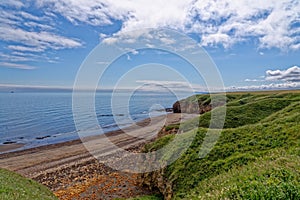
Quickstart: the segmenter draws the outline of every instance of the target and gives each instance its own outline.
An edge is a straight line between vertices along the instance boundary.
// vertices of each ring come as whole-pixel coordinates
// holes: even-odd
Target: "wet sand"
[[[110,132],[103,135],[55,144],[19,151],[8,153],[0,154],[0,167],[11,170],[33,179],[49,187],[56,195],[62,199],[112,199],[118,197],[128,197],[150,193],[147,189],[140,187],[136,175],[136,174],[121,172],[112,169],[99,162],[93,156],[90,152],[97,156],[109,159],[110,155],[119,153],[114,147],[115,145],[123,149],[134,152],[139,152],[146,143],[154,139],[163,126],[165,125],[178,123],[196,117],[196,115],[190,114],[171,113],[166,116],[153,117],[152,120],[148,119],[142,121],[125,129]],[[15,144],[9,148],[20,148]],[[111,185],[106,184],[114,180]]]
[[[24,146],[26,144],[17,143],[13,143],[15,144],[6,144],[0,145],[0,153],[5,152],[6,152],[18,149]]]

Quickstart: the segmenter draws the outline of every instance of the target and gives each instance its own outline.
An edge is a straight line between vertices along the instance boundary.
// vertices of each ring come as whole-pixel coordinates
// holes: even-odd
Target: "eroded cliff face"
[[[173,195],[173,185],[171,181],[170,181],[164,176],[166,168],[163,168],[157,171],[141,174],[141,178],[143,186],[145,186],[149,188],[149,189],[153,191],[157,191],[158,190],[164,197],[164,199],[169,200],[171,200]]]
[[[185,113],[202,114],[210,111],[214,108],[225,105],[227,100],[225,96],[223,95],[214,95],[212,96],[207,94],[207,95],[196,96],[192,96],[188,98],[178,101],[173,104],[173,112],[176,113]]]
[[[170,180],[165,176],[166,168],[157,171],[141,174],[140,176],[143,185],[149,188],[154,191],[158,190],[164,197],[164,199],[168,200],[172,199],[173,195],[174,181]],[[173,113],[180,113],[201,114],[211,111],[213,108],[224,105],[226,101],[221,101],[217,102],[212,105],[209,96],[204,99],[196,99],[198,100],[188,98],[183,100],[178,101],[173,104]],[[160,138],[166,135],[172,134],[176,134],[179,126],[174,126],[172,129],[164,127],[159,133],[157,138]]]
[[[190,102],[183,100],[179,101],[178,101],[173,104],[173,112],[176,113],[185,113],[198,114],[202,114],[211,110],[212,108],[211,104],[209,103],[204,104],[200,102]]]

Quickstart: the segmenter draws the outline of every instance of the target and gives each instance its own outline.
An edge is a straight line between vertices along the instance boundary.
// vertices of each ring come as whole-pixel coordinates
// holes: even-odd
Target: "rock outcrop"
[[[173,104],[173,112],[176,113],[186,113],[197,114],[201,114],[210,111],[212,108],[211,104],[202,104],[198,102],[190,102],[183,100],[179,101],[178,101]]]
[[[162,194],[163,194],[165,200],[169,200],[172,198],[173,194],[173,189],[172,191],[173,186],[171,182],[167,180],[164,176],[166,168],[165,168],[160,169],[160,170],[147,173],[141,174],[140,178],[141,178],[143,184],[142,185],[147,187],[148,188],[153,191],[157,191],[157,190]]]
[[[214,98],[214,102],[212,103],[210,95],[203,95],[204,98],[197,98],[197,96],[193,96],[183,100],[177,101],[173,104],[173,112],[176,113],[182,113],[201,114],[211,111],[212,109],[216,107],[223,106],[226,102],[225,96],[219,95],[221,96],[215,96]]]
[[[219,101],[215,101],[212,106],[210,95],[204,95],[200,97],[194,96],[178,101],[173,104],[173,112],[176,113],[202,114],[211,111],[214,107],[222,106],[226,103],[226,99],[219,98]],[[140,175],[141,180],[144,186],[148,187],[151,190],[158,190],[164,197],[164,199],[168,200],[172,199],[173,193],[173,188],[174,184],[172,180],[168,180],[165,175],[166,171],[166,167],[157,171],[146,173]],[[177,134],[178,127],[174,126],[174,128],[170,129],[163,128],[158,135],[157,139],[158,138],[171,134]]]

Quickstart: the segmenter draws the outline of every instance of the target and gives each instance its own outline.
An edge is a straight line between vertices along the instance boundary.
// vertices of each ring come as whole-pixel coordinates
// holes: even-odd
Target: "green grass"
[[[224,128],[234,128],[245,125],[250,124],[254,124],[265,118],[273,113],[277,112],[286,107],[294,101],[283,98],[271,98],[255,99],[253,98],[250,102],[240,105],[236,106],[228,105],[226,111],[226,117],[225,121]],[[211,116],[211,112],[204,113],[199,119],[199,127],[209,127]],[[216,113],[222,112],[222,108],[216,108]],[[219,122],[218,118],[216,121]],[[214,125],[213,127],[218,125]]]
[[[150,195],[137,197],[128,199],[126,200],[163,200],[163,197],[161,195],[157,194],[155,195]],[[115,199],[118,200],[123,200],[121,199]]]
[[[164,180],[157,180],[154,172],[146,175],[152,177],[152,187],[164,185],[171,185],[173,190],[165,190],[165,188],[159,188],[166,198],[172,191],[172,199],[300,199],[300,92],[267,92],[265,93],[232,93],[227,96],[227,112],[224,128],[217,142],[208,155],[203,158],[199,156],[201,152],[203,140],[206,135],[210,120],[210,112],[201,115],[199,119],[194,119],[185,123],[182,127],[183,132],[182,135],[188,134],[189,127],[193,127],[198,121],[200,126],[197,130],[195,138],[187,151],[177,160],[163,171]],[[154,151],[162,147],[171,141],[175,137],[172,135],[168,135],[158,139],[153,143],[146,146],[145,151]],[[189,101],[203,100],[207,102],[208,96],[203,97],[199,96],[190,97]],[[170,127],[166,127],[165,130],[179,128],[173,125]],[[158,181],[163,181],[168,184],[158,184]]]
[[[40,200],[57,200],[57,199],[49,189],[42,185],[30,179],[25,178],[13,172],[4,169],[0,169],[0,199],[7,200]]]
[[[198,183],[198,186],[193,189],[186,197],[186,199],[261,199],[300,199],[300,180],[299,176],[300,172],[300,161],[299,156],[286,154],[284,150],[273,152],[273,155],[268,155],[249,164],[241,167],[235,167],[228,171]],[[201,187],[201,191],[197,189]],[[283,154],[280,156],[277,154]]]

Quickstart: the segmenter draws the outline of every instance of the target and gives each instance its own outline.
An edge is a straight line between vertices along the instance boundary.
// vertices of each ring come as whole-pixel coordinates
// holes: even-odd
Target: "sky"
[[[12,90],[16,88],[63,89],[72,88],[82,65],[97,45],[105,43],[112,45],[113,38],[119,38],[131,32],[136,33],[146,28],[157,29],[169,29],[192,38],[199,48],[207,53],[218,70],[223,81],[226,90],[249,90],[295,88],[300,88],[300,6],[299,0],[267,0],[263,1],[245,0],[171,0],[167,1],[159,0],[141,0],[137,1],[125,0],[31,0],[0,0],[0,89]],[[196,80],[192,67],[172,54],[149,49],[137,51],[129,49],[112,64],[110,70],[100,78],[100,87],[104,89],[114,88],[116,84],[121,82],[123,88],[130,87],[137,87],[141,84],[152,89],[159,85],[174,89],[186,88],[186,78],[190,84],[199,91],[204,90],[205,81]],[[160,37],[161,44],[168,45],[179,38]],[[124,74],[137,66],[142,66],[135,72],[124,79]],[[109,57],[108,53],[100,52],[100,57],[105,55]],[[171,76],[174,68],[178,73]],[[139,37],[138,33],[131,37]],[[185,79],[179,75],[185,74]]]

